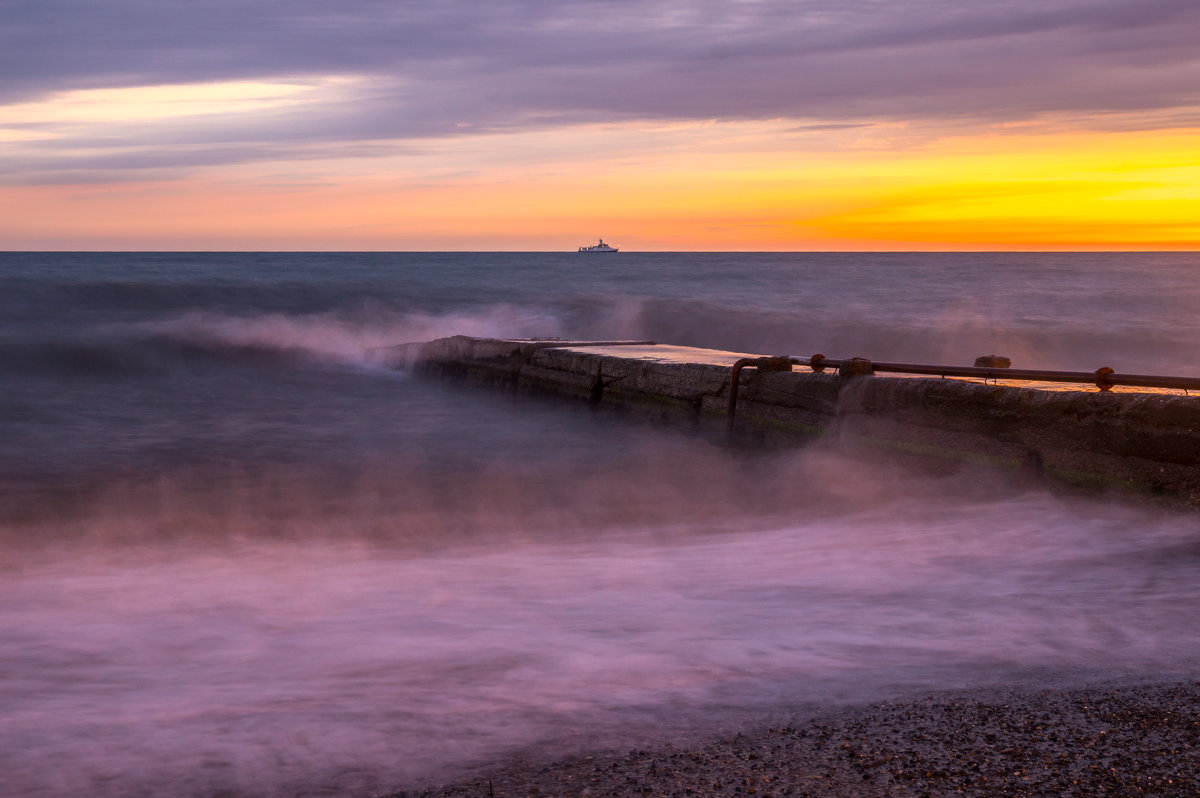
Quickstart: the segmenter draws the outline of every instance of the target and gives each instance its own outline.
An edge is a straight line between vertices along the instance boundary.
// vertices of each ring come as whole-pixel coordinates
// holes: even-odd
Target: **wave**
[[[898,466],[827,450],[741,461],[693,442],[653,442],[606,463],[540,469],[508,461],[439,470],[418,462],[354,474],[246,468],[215,479],[214,471],[140,477],[100,492],[87,512],[43,525],[89,529],[93,546],[57,546],[23,554],[6,546],[0,610],[7,634],[0,639],[1,685],[12,696],[0,721],[0,761],[13,794],[312,794],[385,792],[523,748],[534,757],[695,734],[836,703],[1003,682],[1193,668],[1200,650],[1194,633],[1196,547],[1193,519],[978,485],[915,478]],[[193,537],[172,538],[163,530],[191,525]]]
[[[384,366],[380,350],[398,344],[461,334],[485,337],[551,337],[563,335],[563,323],[553,314],[543,310],[509,305],[496,305],[476,310],[438,314],[421,312],[401,313],[380,311],[351,314],[336,312],[301,315],[274,313],[244,316],[194,311],[163,320],[122,325],[106,325],[95,329],[54,334],[39,339],[11,340],[0,343],[0,370],[14,373],[94,377],[140,376],[167,372],[175,367],[198,362],[309,362],[350,366]]]
[[[158,338],[204,347],[221,347],[233,350],[271,352],[325,362],[355,365],[379,365],[378,349],[402,343],[417,342],[458,334],[486,337],[559,335],[561,325],[552,315],[538,310],[500,304],[472,311],[439,315],[421,312],[402,313],[376,312],[353,317],[337,313],[326,313],[301,316],[272,314],[250,317],[238,317],[209,313],[190,313],[175,319],[144,325],[145,329]]]
[[[441,310],[403,309],[362,302],[314,313],[188,311],[151,321],[51,329],[39,339],[27,332],[0,340],[0,371],[89,376],[136,376],[163,372],[191,362],[249,361],[264,363],[310,362],[357,367],[387,366],[386,347],[450,336],[651,339],[666,343],[767,354],[859,356],[882,360],[970,365],[979,355],[1007,355],[1016,367],[1090,371],[1105,365],[1127,373],[1195,374],[1200,371],[1200,356],[1188,329],[1133,319],[1087,327],[1054,318],[987,313],[964,306],[947,306],[925,312],[896,312],[851,301],[833,301],[785,310],[760,304],[678,298],[575,294],[544,298],[537,304],[495,303]]]
[[[208,544],[244,540],[368,540],[401,547],[489,546],[508,538],[551,540],[587,539],[604,529],[715,530],[745,519],[789,518],[797,505],[797,486],[802,486],[806,514],[839,516],[844,506],[868,501],[884,507],[917,494],[936,502],[943,496],[1009,495],[1019,489],[998,476],[964,472],[940,478],[909,472],[911,466],[837,451],[835,442],[802,453],[739,453],[728,450],[721,439],[711,441],[662,427],[598,416],[587,409],[549,407],[544,414],[518,413],[477,420],[425,419],[436,426],[432,444],[401,436],[397,449],[364,456],[351,450],[292,456],[206,456],[182,450],[178,460],[156,456],[144,462],[102,463],[91,469],[59,467],[51,473],[13,472],[0,475],[0,533],[9,546],[65,545],[82,548],[186,542]],[[457,434],[473,438],[471,446],[456,451],[436,440]],[[508,437],[487,435],[494,424],[505,425]]]

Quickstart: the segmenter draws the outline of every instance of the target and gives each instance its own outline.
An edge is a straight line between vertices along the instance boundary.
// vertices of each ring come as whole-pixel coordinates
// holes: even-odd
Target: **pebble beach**
[[[478,772],[464,780],[413,793],[391,792],[386,798],[444,798],[532,796],[795,796],[799,798],[906,798],[952,796],[1151,796],[1191,798],[1200,794],[1200,680],[1073,689],[997,690],[933,694],[918,700],[840,709],[783,726],[747,731],[694,745],[582,755],[553,762],[517,761]]]

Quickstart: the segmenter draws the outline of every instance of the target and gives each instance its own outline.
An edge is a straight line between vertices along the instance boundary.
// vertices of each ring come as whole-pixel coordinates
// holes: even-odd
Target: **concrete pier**
[[[741,372],[736,407],[737,430],[774,437],[805,438],[833,436],[869,447],[928,458],[981,464],[1003,469],[1031,471],[1053,483],[1163,497],[1200,508],[1200,397],[1178,391],[1150,392],[1055,386],[933,377],[866,375],[848,376],[796,367],[786,370],[749,368]],[[425,374],[446,376],[520,392],[535,391],[563,394],[599,404],[617,404],[664,415],[691,416],[726,423],[732,368],[739,360],[763,355],[672,346],[649,342],[480,339],[458,336],[420,344],[408,344],[388,350],[391,364]]]

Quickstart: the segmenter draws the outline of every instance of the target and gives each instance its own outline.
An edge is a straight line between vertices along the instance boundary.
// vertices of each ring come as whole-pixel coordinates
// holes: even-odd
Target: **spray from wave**
[[[0,368],[31,372],[137,376],[165,371],[193,361],[252,359],[363,367],[387,365],[387,347],[457,335],[502,338],[650,339],[673,344],[769,354],[865,356],[880,360],[970,365],[979,354],[1004,354],[1024,368],[1092,370],[1104,364],[1129,373],[1191,374],[1200,364],[1186,330],[1113,328],[1098,330],[1065,329],[1048,322],[1012,320],[1001,322],[966,308],[943,308],[919,318],[893,318],[876,310],[840,303],[834,307],[809,307],[789,312],[682,299],[650,299],[627,296],[572,297],[534,307],[505,303],[436,312],[365,305],[306,314],[272,312],[236,316],[212,311],[190,311],[162,320],[110,326],[89,332],[86,338],[0,344]]]
[[[350,314],[337,312],[303,315],[269,314],[241,317],[208,312],[193,312],[168,320],[139,325],[138,330],[156,339],[209,350],[270,352],[285,356],[346,365],[376,365],[380,362],[378,350],[401,343],[424,341],[452,335],[468,335],[480,337],[553,337],[561,334],[561,321],[543,310],[507,305],[497,305],[476,310],[438,315],[421,312],[398,313],[379,310],[369,313]]]
[[[249,472],[205,487],[203,473],[107,495],[81,513],[39,523],[83,526],[88,534],[7,555],[0,595],[1,661],[0,766],[12,796],[170,794],[315,794],[395,789],[519,749],[534,756],[692,734],[830,703],[1055,674],[1082,676],[1098,669],[1186,669],[1196,663],[1200,648],[1190,631],[1200,599],[1192,574],[1200,559],[1190,518],[1065,500],[962,474],[931,481],[892,464],[830,449],[739,460],[694,440],[648,438],[623,452],[591,460],[400,466],[337,481],[329,472]]]

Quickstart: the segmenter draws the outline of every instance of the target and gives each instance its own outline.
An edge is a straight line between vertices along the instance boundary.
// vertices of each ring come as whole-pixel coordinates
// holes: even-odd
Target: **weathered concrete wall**
[[[761,372],[749,367],[741,373],[737,426],[791,436],[835,435],[866,445],[928,457],[979,463],[1007,469],[1037,469],[1053,482],[1164,495],[1200,508],[1200,396],[1088,391],[1050,391],[949,379],[872,376],[847,377],[807,371]],[[510,341],[456,337],[394,349],[394,359],[424,373],[445,375],[520,391],[552,391],[603,404],[614,403],[700,417],[725,419],[732,363],[747,354],[619,342]]]

